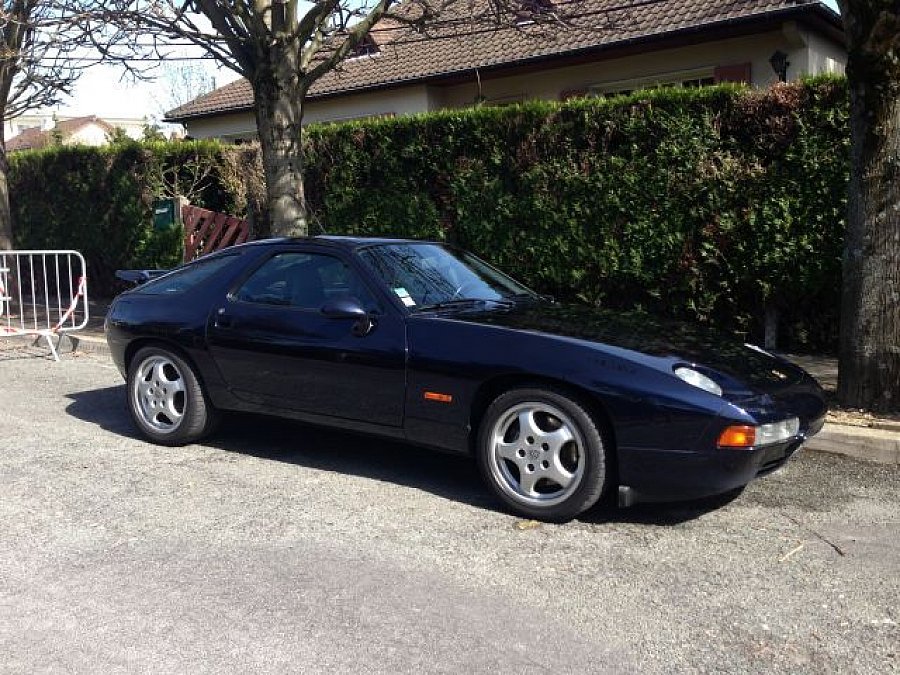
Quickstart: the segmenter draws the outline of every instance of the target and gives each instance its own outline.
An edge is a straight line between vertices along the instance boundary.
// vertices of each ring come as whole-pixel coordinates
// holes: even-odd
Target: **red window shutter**
[[[714,73],[714,78],[716,83],[726,83],[724,82],[751,84],[751,72],[752,64],[748,61],[747,63],[728,65],[715,68]]]
[[[577,88],[567,89],[562,91],[559,96],[559,100],[564,101],[575,98],[582,97],[586,96],[588,93],[588,89],[583,87],[581,88]]]

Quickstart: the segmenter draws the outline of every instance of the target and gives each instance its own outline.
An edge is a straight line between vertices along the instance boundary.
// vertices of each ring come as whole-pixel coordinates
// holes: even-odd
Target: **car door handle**
[[[221,328],[230,328],[232,325],[232,319],[226,312],[226,308],[220,308],[217,312],[215,323],[216,327]]]
[[[364,337],[370,334],[377,326],[377,322],[373,316],[367,315],[356,322],[352,328],[352,333],[357,337]]]

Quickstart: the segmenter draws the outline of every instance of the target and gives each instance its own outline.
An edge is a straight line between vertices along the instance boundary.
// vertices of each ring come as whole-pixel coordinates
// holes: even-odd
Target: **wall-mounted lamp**
[[[769,62],[773,70],[781,82],[785,82],[787,79],[787,71],[790,64],[788,60],[788,55],[782,51],[778,50],[771,55]]]

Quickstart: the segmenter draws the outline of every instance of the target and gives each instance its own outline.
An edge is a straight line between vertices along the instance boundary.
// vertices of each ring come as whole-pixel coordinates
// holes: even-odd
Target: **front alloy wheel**
[[[589,413],[575,400],[550,389],[517,389],[503,394],[489,407],[482,424],[479,442],[479,461],[484,477],[497,495],[517,513],[528,517],[554,521],[571,519],[594,504],[600,498],[606,479],[604,446],[599,429]]]

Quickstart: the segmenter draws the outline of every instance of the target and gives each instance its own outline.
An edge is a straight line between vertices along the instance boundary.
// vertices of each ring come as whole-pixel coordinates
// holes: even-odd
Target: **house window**
[[[516,26],[525,26],[535,23],[536,18],[552,15],[554,7],[553,0],[521,0],[516,12]]]
[[[515,95],[494,98],[492,97],[484,99],[482,103],[484,106],[497,107],[504,107],[524,102],[526,98],[525,94],[521,94]]]
[[[374,40],[370,35],[366,35],[353,49],[348,56],[346,60],[351,60],[378,55],[380,53],[380,49]]]
[[[715,78],[710,76],[711,77],[703,77],[690,79],[681,81],[680,86],[684,88],[697,88],[711,86],[716,83]]]
[[[599,97],[607,97],[619,95],[627,95],[639,90],[674,88],[697,88],[714,85],[717,81],[713,67],[686,71],[661,74],[653,76],[597,84],[589,87],[589,95]]]
[[[376,113],[334,117],[330,117],[327,119],[318,120],[316,123],[327,124],[376,120],[387,119],[391,119],[396,117],[396,112],[383,112],[381,113]]]

